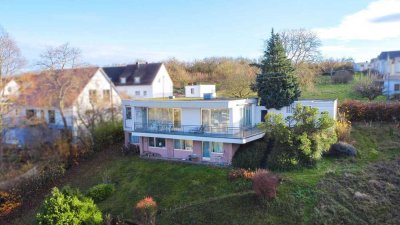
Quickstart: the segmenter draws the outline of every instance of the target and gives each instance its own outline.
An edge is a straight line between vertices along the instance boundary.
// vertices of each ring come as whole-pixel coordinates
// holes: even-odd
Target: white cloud
[[[351,40],[382,40],[390,38],[396,38],[400,37],[400,0],[381,0],[370,3],[367,8],[345,17],[338,26],[332,27],[314,29],[319,35],[321,39]]]

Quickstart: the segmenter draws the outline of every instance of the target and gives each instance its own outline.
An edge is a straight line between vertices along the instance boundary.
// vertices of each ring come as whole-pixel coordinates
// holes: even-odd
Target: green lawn
[[[340,101],[347,100],[345,99],[364,100],[366,101],[369,100],[358,95],[353,90],[353,86],[357,79],[357,76],[361,75],[356,75],[354,80],[346,84],[332,84],[330,76],[319,76],[316,83],[314,87],[307,90],[302,90],[301,99],[337,99]],[[384,96],[379,96],[375,101],[382,101],[386,99]]]
[[[314,212],[314,208],[317,203],[317,193],[321,191],[317,189],[317,184],[325,177],[332,174],[339,175],[345,173],[356,173],[361,171],[373,162],[395,158],[399,154],[400,144],[400,133],[398,129],[386,124],[378,124],[371,126],[360,124],[354,126],[352,134],[359,153],[358,158],[324,158],[316,167],[288,172],[280,173],[284,180],[279,189],[278,197],[273,202],[263,203],[258,201],[251,190],[251,183],[247,181],[228,182],[227,176],[229,169],[176,163],[171,162],[144,160],[133,156],[129,157],[115,156],[91,169],[82,172],[67,183],[86,191],[89,187],[107,179],[116,184],[116,192],[109,198],[98,205],[104,213],[110,213],[114,215],[121,215],[125,218],[134,219],[133,206],[136,202],[146,196],[153,196],[159,205],[160,212],[157,217],[158,224],[309,224]]]

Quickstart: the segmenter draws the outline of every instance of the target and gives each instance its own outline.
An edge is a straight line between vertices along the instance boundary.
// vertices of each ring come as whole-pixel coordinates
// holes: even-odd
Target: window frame
[[[149,147],[158,148],[166,148],[166,139],[164,138],[152,137],[148,137],[148,145]],[[158,143],[162,143],[162,145],[158,145]]]
[[[48,123],[51,124],[55,124],[56,120],[55,110],[48,110]]]
[[[125,106],[125,120],[131,120],[132,118],[132,107],[130,106]]]

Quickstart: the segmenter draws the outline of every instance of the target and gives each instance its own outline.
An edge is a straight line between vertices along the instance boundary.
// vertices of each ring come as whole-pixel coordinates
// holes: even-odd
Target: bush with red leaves
[[[276,194],[277,188],[280,182],[280,178],[277,176],[268,171],[268,170],[261,169],[256,171],[252,179],[253,185],[253,189],[258,197],[263,200],[265,199],[269,200],[275,198]]]
[[[347,118],[351,121],[374,122],[400,122],[400,102],[392,102],[388,103],[382,102],[365,102],[357,101],[351,100],[353,101],[346,101],[340,105],[339,110],[342,113],[346,114]]]

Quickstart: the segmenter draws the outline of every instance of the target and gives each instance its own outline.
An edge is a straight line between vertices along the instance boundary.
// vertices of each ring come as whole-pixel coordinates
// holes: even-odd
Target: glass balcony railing
[[[135,132],[167,134],[178,135],[202,136],[206,137],[229,138],[236,138],[241,139],[250,137],[256,135],[265,133],[260,129],[255,126],[251,127],[234,127],[220,126],[216,127],[204,125],[182,125],[177,127],[170,123],[153,123],[149,124],[137,123],[133,123],[128,126],[126,124],[125,128],[129,129]]]

